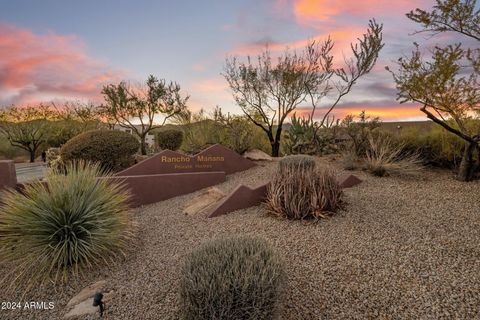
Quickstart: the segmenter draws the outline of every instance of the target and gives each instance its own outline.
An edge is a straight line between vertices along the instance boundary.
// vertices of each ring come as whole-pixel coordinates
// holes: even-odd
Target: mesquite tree
[[[475,9],[476,1],[472,0],[437,0],[436,4],[430,12],[419,9],[407,13],[408,18],[422,25],[423,29],[418,32],[431,32],[435,35],[444,32],[453,32],[463,36],[467,39],[476,43],[473,48],[458,43],[432,49],[432,58],[427,60],[423,56],[417,43],[410,57],[400,58],[398,62],[399,69],[396,73],[392,72],[397,88],[399,102],[417,102],[423,105],[420,109],[429,119],[463,140],[465,144],[462,160],[459,167],[457,176],[460,181],[469,181],[473,179],[480,162],[480,132],[473,130],[467,125],[469,121],[477,121],[480,109],[480,50],[478,46],[480,39],[480,14]],[[474,154],[477,149],[478,164],[474,164]]]
[[[168,83],[163,79],[158,79],[151,74],[145,84],[140,86],[132,86],[123,81],[116,85],[112,84],[105,86],[102,91],[105,98],[106,104],[101,106],[101,113],[107,118],[114,119],[115,123],[122,127],[130,129],[132,133],[139,138],[141,145],[141,152],[144,156],[147,152],[146,145],[146,137],[152,130],[162,126],[170,119],[178,117],[187,110],[186,103],[189,97],[181,94],[179,84],[172,82]],[[159,118],[164,118],[158,122]]]
[[[330,38],[320,43],[313,41],[308,44],[304,50],[300,52],[285,50],[274,62],[271,53],[267,50],[255,58],[247,57],[245,62],[240,62],[237,57],[227,58],[223,74],[227,81],[232,91],[234,99],[248,119],[264,131],[270,142],[272,156],[279,156],[282,127],[287,117],[292,114],[302,102],[312,103],[312,115],[319,101],[330,93],[333,89],[337,89],[337,98],[324,116],[322,125],[343,96],[347,94],[359,77],[369,72],[375,63],[382,45],[382,26],[371,20],[367,32],[357,44],[351,46],[353,56],[351,60],[346,60],[347,68],[335,68],[333,64],[333,57],[331,53],[334,43]]]
[[[12,146],[20,148],[29,152],[30,162],[34,162],[37,153],[41,145],[46,142],[49,131],[49,120],[56,118],[56,113],[48,107],[44,105],[39,106],[17,107],[14,106],[6,108],[0,111],[0,132],[4,134]]]

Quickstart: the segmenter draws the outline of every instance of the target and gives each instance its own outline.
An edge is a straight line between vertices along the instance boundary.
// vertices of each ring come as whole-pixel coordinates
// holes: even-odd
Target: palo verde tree
[[[417,43],[410,57],[403,57],[398,60],[399,70],[392,73],[397,87],[400,102],[416,102],[421,104],[420,110],[431,120],[446,130],[462,139],[465,143],[462,160],[459,166],[457,176],[460,181],[469,181],[473,179],[480,162],[480,133],[467,124],[472,121],[478,121],[480,109],[480,50],[478,46],[480,42],[480,13],[475,8],[476,0],[437,0],[435,5],[431,11],[417,9],[408,13],[408,18],[422,25],[423,29],[417,32],[429,32],[435,35],[439,33],[452,32],[462,36],[473,45],[451,44],[443,47],[437,46],[431,50],[432,54],[431,59],[425,59]],[[475,150],[478,152],[476,165],[474,161]]]
[[[49,133],[49,120],[52,120],[56,118],[56,113],[47,106],[45,105],[41,105],[37,106],[19,107],[11,106],[0,111],[0,130],[6,137],[12,146],[26,150],[30,156],[30,162],[34,162],[38,151],[42,144],[45,143]]]
[[[101,106],[101,114],[110,119],[114,119],[115,123],[122,127],[130,129],[133,134],[137,136],[140,141],[141,147],[141,152],[144,156],[147,152],[146,145],[146,137],[151,131],[164,125],[170,119],[178,117],[187,110],[186,103],[189,97],[181,95],[181,90],[179,84],[172,82],[168,83],[163,79],[158,80],[155,76],[150,75],[144,85],[134,86],[122,81],[118,84],[111,84],[104,87],[101,93],[104,95],[106,103]],[[159,124],[156,122],[162,118]]]
[[[312,116],[310,120],[313,126],[313,115],[316,106],[322,98],[328,95],[333,89],[337,89],[338,95],[319,126],[324,124],[328,116],[343,96],[349,93],[352,86],[363,75],[369,72],[374,65],[382,46],[382,26],[371,20],[367,32],[357,44],[351,45],[353,56],[351,60],[346,60],[347,68],[334,68],[332,51],[334,44],[330,38],[320,43],[311,41],[302,52],[286,50],[275,60],[268,49],[255,58],[247,57],[245,62],[240,62],[237,57],[227,58],[223,74],[227,81],[232,91],[234,99],[248,119],[264,131],[270,142],[272,156],[279,156],[282,127],[287,117],[295,112],[296,108],[304,102],[312,103]]]

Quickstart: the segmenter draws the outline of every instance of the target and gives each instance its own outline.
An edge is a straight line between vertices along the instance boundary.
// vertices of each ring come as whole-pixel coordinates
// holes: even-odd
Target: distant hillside
[[[408,128],[417,128],[421,132],[426,132],[430,131],[435,124],[429,120],[424,121],[407,121],[385,122],[381,122],[381,128],[388,131],[393,132],[391,133],[399,132]],[[168,124],[163,128],[154,130],[159,132],[165,128],[183,128],[185,125],[176,125]],[[192,123],[191,126],[200,126],[206,123],[214,121],[209,119],[207,120],[203,120],[199,122]],[[287,122],[288,123],[284,123],[282,127],[284,131],[288,131],[292,124]]]
[[[381,124],[381,128],[388,131],[393,132],[398,132],[407,128],[416,128],[421,132],[427,132],[431,130],[431,128],[435,125],[432,121],[426,120],[428,121],[409,121],[401,122],[403,121],[395,122],[382,122]]]

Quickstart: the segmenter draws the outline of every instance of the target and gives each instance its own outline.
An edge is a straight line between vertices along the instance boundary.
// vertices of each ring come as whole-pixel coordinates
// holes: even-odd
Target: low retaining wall
[[[238,210],[260,205],[266,198],[268,188],[270,183],[266,183],[254,188],[243,185],[238,186],[229,194],[210,210],[208,217],[210,218],[220,216]],[[336,178],[341,188],[350,188],[360,184],[362,180],[351,174],[347,173]]]
[[[186,194],[211,186],[224,182],[226,178],[225,172],[205,172],[201,173],[191,173],[169,174],[148,175],[128,176],[114,176],[107,179],[124,183],[133,195],[132,206],[136,207],[161,201],[177,196]]]
[[[17,183],[16,172],[14,162],[13,160],[0,160],[0,190],[4,188],[12,188],[16,187]]]
[[[224,182],[226,179],[226,173],[222,171],[205,172],[183,173],[124,176],[115,176],[107,178],[112,181],[124,183],[131,192],[133,196],[131,205],[135,207],[165,200],[177,196],[186,194]],[[29,183],[17,183],[15,167],[13,161],[7,161],[0,161],[0,190],[6,188],[14,188],[20,191]],[[48,184],[45,180],[43,183]]]

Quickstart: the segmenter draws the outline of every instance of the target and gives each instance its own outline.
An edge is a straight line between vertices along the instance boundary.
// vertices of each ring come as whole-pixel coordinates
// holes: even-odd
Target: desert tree
[[[26,150],[29,154],[30,158],[30,162],[34,162],[38,151],[42,145],[46,142],[49,132],[49,120],[52,120],[56,119],[56,112],[46,105],[41,105],[37,106],[18,107],[14,106],[8,107],[0,111],[0,132],[3,133],[11,145]]]
[[[97,129],[105,125],[110,125],[108,122],[106,123],[103,121],[101,112],[100,105],[96,104],[93,102],[86,102],[78,100],[74,101],[66,101],[60,105],[58,105],[52,101],[52,105],[58,114],[60,119],[67,121],[73,121],[78,123],[82,126],[82,131],[86,131],[92,129]]]
[[[150,75],[145,83],[140,85],[132,85],[126,82],[121,82],[118,84],[110,84],[104,87],[102,91],[106,103],[101,106],[101,114],[108,119],[113,119],[115,123],[124,128],[130,129],[133,134],[137,136],[141,144],[141,152],[144,156],[147,152],[146,145],[146,137],[151,131],[164,125],[170,120],[174,118],[179,117],[187,110],[186,103],[189,97],[181,94],[180,85],[174,82],[167,83],[165,79],[159,79],[152,75]]]
[[[100,113],[99,106],[92,102],[74,101],[66,101],[61,103],[51,102],[52,109],[56,112],[58,120],[49,124],[49,132],[47,143],[49,147],[59,147],[75,136],[85,131],[97,129],[108,126]]]
[[[478,118],[480,107],[480,50],[478,46],[480,39],[480,16],[479,11],[475,9],[476,1],[468,0],[438,0],[430,12],[418,8],[406,14],[408,18],[418,23],[423,27],[419,32],[430,32],[434,36],[439,33],[452,32],[465,37],[465,39],[474,43],[473,47],[459,43],[450,44],[442,47],[436,46],[431,50],[431,58],[425,58],[419,44],[415,43],[411,56],[401,57],[398,61],[399,70],[392,72],[397,88],[397,99],[401,102],[416,102],[422,105],[420,110],[432,121],[446,130],[462,139],[465,143],[462,159],[459,166],[457,176],[460,181],[469,181],[474,178],[476,167],[474,160],[475,151],[477,150],[480,164],[480,132],[467,124]]]
[[[320,100],[336,89],[338,93],[334,102],[327,111],[318,127],[323,126],[327,121],[328,117],[343,96],[349,93],[352,87],[361,76],[367,73],[373,68],[382,46],[382,26],[371,20],[367,32],[359,42],[351,45],[353,57],[349,60],[345,58],[346,68],[334,68],[332,50],[335,44],[330,37],[322,42],[310,41],[301,52],[293,51],[286,49],[277,59],[273,58],[271,52],[267,49],[255,58],[248,56],[243,63],[238,57],[228,57],[226,61],[223,74],[231,88],[234,99],[248,119],[264,131],[270,142],[272,156],[278,156],[282,134],[282,127],[286,119],[294,113],[298,106],[304,103],[312,103],[312,114],[309,120],[313,123],[313,115]]]
[[[362,110],[357,117],[352,114],[347,114],[341,122],[341,126],[346,136],[348,136],[351,145],[347,146],[353,150],[355,156],[358,157],[364,156],[368,150],[369,138],[373,130],[381,126],[381,121],[379,117],[373,117],[366,114],[365,110]]]

